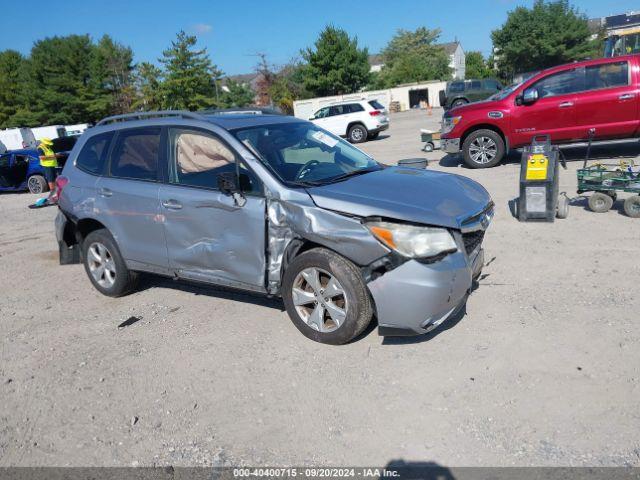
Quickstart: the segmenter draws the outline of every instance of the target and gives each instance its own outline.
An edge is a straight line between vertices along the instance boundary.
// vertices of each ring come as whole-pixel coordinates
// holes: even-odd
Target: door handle
[[[106,188],[100,188],[98,192],[100,196],[106,197],[110,197],[114,194],[113,193],[110,189]]]
[[[559,104],[559,108],[568,108],[573,106],[574,104],[575,103],[571,101],[567,101]]]
[[[621,100],[623,101],[626,100],[630,100],[636,97],[634,96],[636,95],[628,93],[630,94],[623,94],[618,97],[620,101]]]
[[[178,202],[176,200],[170,199],[171,200],[166,200],[162,202],[162,206],[167,209],[174,210],[178,210],[182,209],[182,205]]]

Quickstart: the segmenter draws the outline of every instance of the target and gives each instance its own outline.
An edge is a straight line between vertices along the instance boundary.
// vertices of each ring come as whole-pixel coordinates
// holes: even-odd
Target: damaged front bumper
[[[417,335],[429,332],[448,319],[463,307],[472,288],[473,282],[480,274],[484,260],[484,254],[482,248],[478,248],[468,256],[463,250],[449,255],[437,262],[428,264],[413,260],[409,260],[398,267],[369,282],[368,286],[376,306],[379,334],[386,336]]]

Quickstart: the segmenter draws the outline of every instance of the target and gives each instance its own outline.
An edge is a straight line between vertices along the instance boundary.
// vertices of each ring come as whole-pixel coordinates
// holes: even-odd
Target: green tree
[[[306,62],[303,72],[303,86],[315,96],[323,96],[350,93],[358,91],[368,83],[369,73],[368,52],[366,48],[362,49],[358,48],[357,38],[350,38],[346,31],[329,25],[320,34],[314,45],[315,48],[308,48],[301,51],[302,56]]]
[[[255,95],[253,91],[250,87],[230,79],[227,80],[222,88],[223,92],[220,98],[220,107],[226,108],[235,107],[244,107],[253,103]]]
[[[471,51],[466,53],[465,58],[465,76],[469,79],[480,79],[494,77],[496,73],[488,62],[489,61],[485,59],[480,51]]]
[[[217,85],[213,83],[218,81],[222,74],[212,62],[205,48],[198,50],[194,48],[197,42],[196,36],[187,35],[184,31],[180,31],[169,49],[165,50],[159,61],[165,66],[163,83],[159,84],[163,95],[163,104],[164,108],[196,110],[217,105],[216,90]]]
[[[451,72],[449,65],[449,59],[442,47],[438,46],[436,43],[440,35],[440,29],[429,29],[425,27],[420,27],[413,31],[400,29],[381,52],[384,64],[376,80],[376,86],[380,88],[387,87],[392,87],[400,84],[407,83],[450,78]]]
[[[14,126],[10,120],[21,107],[21,71],[24,67],[25,59],[21,54],[13,50],[0,51],[0,128],[5,128]]]
[[[281,109],[284,113],[293,115],[293,102],[299,99],[309,98],[313,95],[304,88],[304,66],[297,60],[293,60],[283,67],[277,74],[269,90],[269,93],[274,105]]]
[[[536,0],[531,9],[519,6],[509,13],[506,21],[501,28],[493,31],[491,35],[496,52],[499,74],[504,78],[509,78],[515,74],[537,70],[596,55],[598,51],[597,41],[591,41],[586,16],[570,5],[567,0],[548,1]]]
[[[134,98],[133,75],[133,52],[130,48],[113,41],[110,36],[104,35],[93,49],[90,67],[90,95],[88,108],[93,118],[99,118],[113,114],[125,113],[130,111]]]
[[[28,126],[84,122],[92,118],[89,111],[90,95],[89,91],[90,65],[93,45],[88,35],[71,35],[64,37],[51,37],[35,42],[30,55],[27,72],[28,76],[25,86],[26,98],[25,106],[29,109],[31,116]]]
[[[137,110],[158,110],[162,108],[163,104],[162,93],[160,87],[162,79],[162,72],[160,68],[148,62],[142,62],[136,66],[134,73],[135,97],[133,102],[132,109]]]

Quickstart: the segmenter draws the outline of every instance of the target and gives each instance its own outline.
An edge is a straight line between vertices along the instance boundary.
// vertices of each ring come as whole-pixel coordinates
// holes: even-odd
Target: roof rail
[[[106,125],[111,123],[141,120],[146,118],[167,117],[179,117],[206,121],[206,118],[200,114],[192,112],[179,110],[164,110],[160,111],[140,112],[110,116],[99,121],[96,126]]]

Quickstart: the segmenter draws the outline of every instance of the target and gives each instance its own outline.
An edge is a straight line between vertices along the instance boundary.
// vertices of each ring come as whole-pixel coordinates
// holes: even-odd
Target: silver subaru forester
[[[309,339],[330,344],[344,344],[360,334],[375,316],[380,335],[414,335],[431,331],[462,307],[483,265],[482,239],[493,215],[493,202],[483,186],[463,176],[402,166],[386,167],[340,138],[307,121],[279,115],[235,114],[203,114],[173,110],[108,117],[86,132],[76,144],[57,183],[58,212],[56,230],[62,264],[83,262],[90,281],[103,294],[116,297],[133,291],[139,271],[281,297],[294,324]]]

